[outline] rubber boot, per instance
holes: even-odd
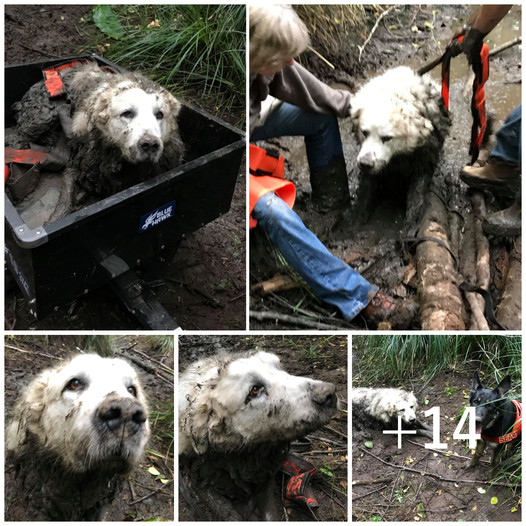
[[[349,189],[347,172],[344,157],[334,157],[326,166],[310,170],[310,178],[312,193],[312,202],[316,211],[320,213],[325,213],[343,209],[349,208],[351,203]]]
[[[482,226],[485,233],[499,237],[512,236],[518,236],[521,232],[521,206],[520,202],[515,202],[511,207],[489,215],[484,220]]]

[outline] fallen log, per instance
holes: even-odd
[[[418,243],[416,251],[416,258],[419,284],[418,291],[421,327],[424,330],[465,330],[465,311],[461,293],[459,289],[460,279],[455,266],[455,261],[450,251],[446,228],[448,216],[444,203],[433,193],[429,191],[428,196],[429,204],[418,233],[418,238],[430,239]]]
[[[273,292],[281,291],[286,290],[290,290],[296,288],[298,288],[302,285],[290,277],[278,273],[268,280],[254,284],[251,288],[251,292],[257,294],[261,296],[265,296]]]
[[[510,254],[510,260],[508,272],[506,278],[506,283],[502,298],[497,310],[496,316],[497,320],[501,325],[510,330],[520,330],[522,326],[521,305],[521,290],[522,286],[521,269],[521,236],[517,236],[513,248]]]

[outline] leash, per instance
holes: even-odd
[[[462,291],[467,292],[472,292],[480,294],[483,298],[485,303],[484,314],[485,318],[490,322],[500,329],[506,331],[507,329],[502,325],[498,322],[495,316],[493,308],[493,302],[492,298],[490,294],[487,290],[471,285],[466,282],[462,282],[459,287]]]
[[[475,78],[473,82],[473,93],[471,101],[471,111],[473,119],[469,152],[471,156],[471,165],[477,160],[487,124],[487,118],[485,108],[485,98],[484,85],[489,77],[489,46],[485,43],[483,43],[481,50],[478,64],[472,64],[473,71],[475,72]],[[446,109],[449,110],[449,97],[450,67],[451,59],[459,55],[462,51],[460,44],[463,39],[462,35],[449,44],[442,55],[428,64],[417,70],[418,75],[422,75],[428,72],[440,64],[442,64],[442,91],[441,93]],[[481,72],[480,76],[476,72]]]

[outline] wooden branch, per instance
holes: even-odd
[[[340,330],[341,326],[329,325],[313,320],[309,320],[304,318],[282,314],[281,313],[265,311],[254,311],[252,310],[248,312],[250,317],[259,321],[279,321],[286,324],[298,325],[317,330]]]
[[[362,53],[366,46],[367,46],[383,18],[388,15],[391,11],[398,7],[398,5],[393,5],[386,10],[381,13],[375,23],[369,35],[366,40],[362,46],[359,46],[359,56],[358,60],[360,63],[361,59]]]
[[[259,295],[264,297],[272,292],[295,289],[301,286],[299,283],[288,276],[280,274],[277,274],[268,280],[254,284],[251,288],[251,292]]]
[[[354,481],[352,482],[352,486],[366,485],[371,485],[378,484],[386,482],[390,482],[392,481],[392,477],[381,477],[383,478],[379,478],[370,480],[360,480]]]
[[[522,43],[522,38],[518,37],[513,40],[507,42],[493,49],[489,52],[489,57],[492,57],[501,52],[511,47]]]
[[[360,450],[366,453],[381,462],[393,468],[405,471],[416,473],[423,476],[428,476],[440,481],[444,482],[459,483],[484,484],[488,484],[494,486],[498,486],[511,487],[516,486],[516,483],[506,483],[494,481],[488,481],[465,479],[453,479],[444,477],[440,475],[431,473],[416,469],[411,468],[404,466],[394,464],[386,461],[378,457],[367,450],[365,448],[359,447]]]

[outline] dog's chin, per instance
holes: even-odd
[[[162,149],[160,149],[155,152],[145,152],[136,148],[130,148],[127,156],[126,154],[126,159],[132,164],[137,164],[135,165],[143,164],[147,164],[154,165],[158,163],[162,155]]]

